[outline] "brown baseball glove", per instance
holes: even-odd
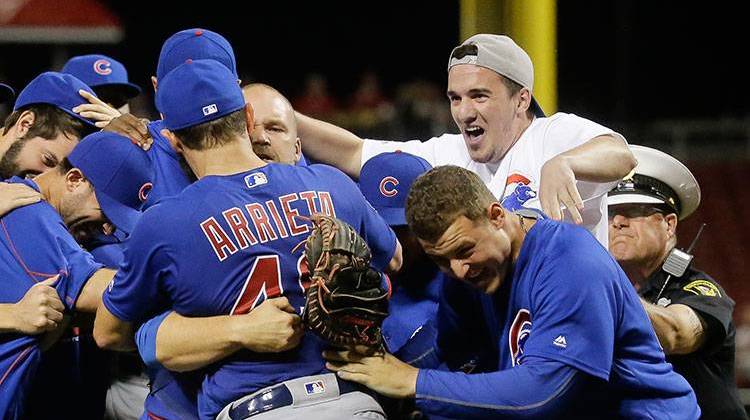
[[[371,254],[367,244],[350,225],[334,217],[317,214],[311,217],[314,227],[305,244],[305,254],[311,274],[311,284],[307,291],[307,297],[304,318],[307,327],[332,344],[344,346],[361,345],[372,347],[382,347],[381,325],[387,314],[389,291],[388,285],[383,285],[382,274],[370,267]]]

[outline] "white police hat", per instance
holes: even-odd
[[[630,149],[636,157],[638,163],[634,170],[617,185],[608,195],[608,205],[626,204],[653,204],[659,206],[665,206],[678,215],[680,221],[694,212],[699,205],[701,196],[700,189],[696,179],[687,167],[671,155],[655,149],[638,145],[629,145]]]

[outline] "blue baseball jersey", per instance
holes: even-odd
[[[434,278],[419,287],[407,287],[398,283],[396,279],[392,279],[394,286],[394,291],[389,302],[389,315],[384,321],[382,326],[383,336],[387,349],[401,360],[419,367],[434,367],[435,356],[435,322],[440,292],[444,280],[442,273],[436,272]],[[416,282],[416,279],[406,279]]]
[[[103,302],[112,314],[125,321],[138,323],[156,315],[168,307],[185,316],[206,316],[247,313],[267,298],[286,296],[293,307],[302,310],[308,278],[300,244],[310,232],[310,225],[304,218],[315,212],[333,215],[349,223],[365,238],[371,249],[374,267],[381,269],[387,266],[395,251],[395,234],[366,201],[352,181],[339,170],[323,165],[299,166],[269,164],[260,168],[229,176],[208,176],[187,187],[179,196],[164,200],[144,213],[125,250],[125,260],[112,285],[103,295]],[[256,390],[293,378],[320,373],[325,370],[321,354],[324,342],[309,332],[297,349],[279,354],[260,354],[247,351],[240,352],[208,371],[199,400],[201,417],[214,417],[227,403]]]
[[[526,236],[512,273],[493,296],[458,288],[452,295],[452,307],[439,310],[454,311],[452,324],[440,316],[440,342],[456,339],[461,324],[470,325],[487,339],[484,344],[475,341],[479,354],[485,346],[485,370],[492,373],[470,374],[421,370],[417,382],[418,405],[426,412],[461,417],[469,415],[493,415],[493,410],[502,410],[521,403],[509,403],[506,399],[519,384],[507,380],[518,367],[547,360],[563,364],[598,380],[603,384],[597,395],[606,397],[588,396],[581,412],[570,418],[615,412],[623,418],[655,418],[694,419],[700,413],[692,390],[684,378],[675,373],[667,362],[648,318],[633,288],[619,266],[590,233],[574,225],[539,219]]]
[[[153,186],[146,199],[143,206],[144,211],[161,200],[168,197],[176,196],[192,182],[183,169],[180,157],[172,147],[168,140],[161,135],[160,131],[164,128],[162,120],[157,120],[148,124],[148,129],[153,141],[152,147],[148,151],[148,155],[152,163],[154,171],[153,182]]]
[[[3,280],[3,285],[0,289],[0,303],[17,303],[33,285],[60,273],[60,277],[55,287],[68,313],[74,309],[76,300],[86,282],[102,265],[95,262],[90,254],[81,248],[75,241],[55,209],[45,201],[15,209],[0,219],[0,276]],[[39,336],[30,336],[9,333],[0,335],[0,412],[4,419],[22,417],[25,398],[40,362]],[[37,185],[31,181],[13,177],[9,182],[25,184],[39,191]]]

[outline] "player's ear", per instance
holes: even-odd
[[[302,153],[301,148],[301,140],[298,136],[295,140],[295,155],[294,153],[295,161],[295,165],[301,158]]]
[[[82,172],[77,168],[72,168],[66,173],[65,178],[66,190],[70,192],[74,191],[85,183],[88,182],[87,181]]]
[[[24,110],[21,114],[15,126],[16,130],[17,137],[24,137],[28,132],[33,125],[35,121],[35,113],[30,110]]]
[[[182,143],[176,135],[171,131],[167,129],[162,129],[160,132],[163,137],[167,138],[169,142],[172,147],[178,154],[182,154],[183,149],[184,147]]]
[[[523,88],[518,92],[519,104],[518,102],[517,113],[520,114],[525,114],[531,105],[531,101],[532,95],[528,88]]]
[[[487,215],[491,224],[499,229],[504,225],[506,212],[500,203],[495,201],[487,208]]]
[[[151,80],[154,91],[155,92],[157,91],[157,87],[158,83],[157,78],[155,76],[151,76]]]

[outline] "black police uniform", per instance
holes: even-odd
[[[702,348],[692,354],[667,356],[667,360],[674,366],[674,370],[686,378],[693,388],[703,414],[701,419],[749,419],[739,399],[735,379],[735,327],[732,321],[732,314],[735,303],[718,283],[704,272],[689,268],[682,277],[676,278],[672,276],[660,297],[659,293],[668,275],[665,271],[659,270],[650,277],[639,293],[646,301],[662,306],[673,304],[682,304],[690,307],[705,321],[707,338]]]

